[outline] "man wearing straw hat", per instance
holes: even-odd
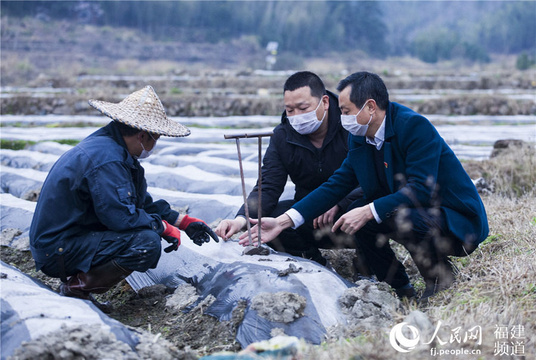
[[[275,217],[283,213],[329,178],[342,163],[348,151],[348,132],[341,126],[337,95],[326,90],[322,80],[314,73],[307,71],[293,73],[286,81],[283,88],[285,110],[281,117],[281,123],[274,130],[264,157],[261,175],[262,214]],[[327,265],[327,261],[320,252],[318,248],[348,247],[342,243],[346,237],[330,233],[329,229],[338,216],[342,215],[357,196],[357,189],[318,217],[296,230],[290,229],[282,233],[277,240],[269,244],[276,250],[314,260],[323,265]],[[235,219],[225,219],[216,227],[216,233],[224,239],[228,239],[246,226],[245,206],[241,206]],[[258,182],[247,199],[250,216],[256,219],[259,187]],[[280,200],[289,176],[295,187],[294,200]],[[314,229],[322,229],[326,236],[315,236],[323,232]]]
[[[212,239],[218,241],[216,234],[201,220],[175,212],[165,200],[154,201],[148,192],[143,168],[138,160],[151,154],[160,136],[180,137],[190,135],[189,129],[167,117],[162,104],[151,85],[146,87],[131,94],[119,103],[90,100],[89,104],[113,120],[109,124],[90,135],[73,148],[60,157],[50,171],[40,193],[30,230],[30,247],[37,269],[52,277],[60,278],[63,282],[59,289],[62,295],[90,300],[96,303],[90,293],[103,293],[134,271],[145,271],[156,266],[161,255],[161,237],[171,244],[165,248],[166,252],[177,250],[180,244],[180,230],[184,230],[191,239],[199,245]]]

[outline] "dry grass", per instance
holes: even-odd
[[[464,164],[469,175],[474,179],[480,177],[484,177],[491,186],[496,194],[508,197],[517,197],[523,194],[528,193],[536,189],[536,152],[533,145],[525,144],[518,147],[513,146],[497,155],[486,160],[469,162]]]
[[[331,344],[308,348],[305,358],[313,360],[336,359],[430,359],[432,348],[438,350],[479,350],[481,355],[459,355],[455,358],[470,359],[485,359],[494,358],[498,350],[497,342],[506,342],[509,352],[513,352],[512,339],[497,339],[495,333],[498,327],[507,327],[509,333],[515,325],[524,328],[524,336],[518,340],[522,342],[524,348],[518,347],[528,360],[536,357],[536,208],[535,193],[531,192],[519,198],[508,198],[498,195],[491,195],[484,198],[489,218],[490,236],[470,257],[455,259],[459,272],[455,285],[450,289],[435,296],[425,309],[409,303],[398,313],[393,325],[402,322],[407,314],[413,310],[421,310],[427,315],[433,325],[432,332],[441,321],[439,333],[431,345],[420,344],[417,348],[406,354],[398,353],[389,344],[389,329],[379,329],[373,333],[364,334],[358,338],[348,339]],[[479,346],[473,341],[464,341],[465,334],[476,326],[481,327],[482,341]],[[520,358],[519,356],[496,355],[499,359]],[[433,337],[428,333],[422,342],[427,342]],[[454,359],[452,355],[438,356],[439,358]],[[450,337],[457,334],[460,336],[460,342]],[[439,341],[447,342],[443,346]]]
[[[531,192],[519,198],[507,198],[496,195],[484,198],[488,213],[490,228],[490,237],[468,259],[459,259],[460,270],[459,281],[454,288],[439,295],[427,312],[430,318],[440,320],[454,327],[460,325],[464,330],[477,325],[482,326],[483,339],[481,348],[482,354],[491,357],[495,352],[496,338],[494,333],[498,326],[506,326],[510,329],[519,324],[525,328],[525,354],[536,355],[535,343],[536,339],[536,210],[535,193]]]

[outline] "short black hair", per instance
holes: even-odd
[[[295,73],[289,77],[286,81],[284,85],[284,92],[289,91],[293,91],[299,88],[307,86],[311,89],[311,96],[321,98],[326,94],[326,90],[324,84],[320,78],[315,74],[309,71],[301,71]]]
[[[350,101],[355,104],[358,108],[362,107],[368,99],[374,99],[381,110],[386,110],[389,103],[389,95],[386,87],[382,79],[376,74],[375,74],[364,71],[354,73],[339,82],[337,89],[340,92],[349,86],[351,86]]]
[[[132,136],[137,134],[142,131],[142,130],[129,126],[123,123],[117,121],[113,121],[113,123],[119,131],[122,136]]]

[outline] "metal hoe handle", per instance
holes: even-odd
[[[249,245],[252,245],[251,228],[249,212],[249,207],[247,201],[247,196],[245,188],[245,183],[240,146],[240,138],[249,138],[258,137],[258,216],[258,237],[257,246],[261,246],[261,230],[262,208],[262,170],[261,172],[262,164],[262,137],[273,136],[273,131],[268,133],[257,133],[233,135],[224,135],[224,139],[235,139],[236,142],[241,180],[243,197],[245,210],[247,230],[249,241]]]
[[[262,137],[272,136],[273,134],[273,132],[266,132],[262,133],[252,133],[229,135],[224,135],[225,140],[226,139],[241,138],[252,138],[256,137],[260,139]]]

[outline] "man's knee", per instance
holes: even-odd
[[[130,270],[143,272],[151,268],[155,268],[161,255],[161,236],[152,230],[145,230],[136,233],[132,238],[128,249],[116,258],[116,262],[123,267]]]
[[[160,256],[161,252],[162,241],[161,236],[153,231],[144,231],[139,234],[140,237],[143,237],[144,241],[142,246],[147,249],[149,256],[158,260]]]

